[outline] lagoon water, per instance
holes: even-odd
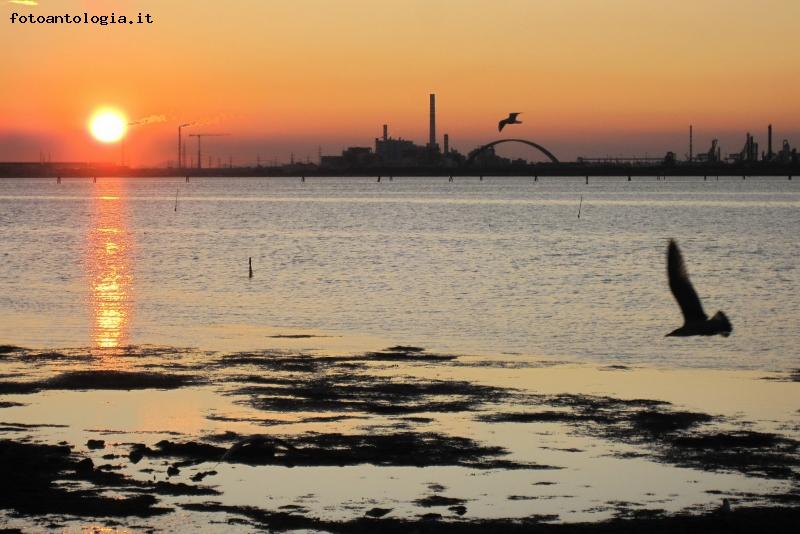
[[[94,481],[94,489],[119,500],[145,492],[170,513],[111,524],[93,516],[38,516],[0,510],[0,525],[38,531],[58,526],[68,533],[100,529],[218,532],[228,513],[204,505],[210,498],[240,518],[226,522],[226,532],[262,532],[266,523],[245,520],[253,510],[307,522],[309,532],[330,532],[322,521],[356,522],[375,507],[391,510],[389,518],[420,522],[432,509],[446,521],[537,518],[551,522],[600,521],[636,511],[705,514],[729,497],[733,506],[772,505],[796,498],[798,425],[798,368],[800,188],[796,181],[772,179],[594,179],[456,178],[397,178],[390,182],[358,178],[261,179],[132,179],[0,180],[0,445],[29,451],[37,444],[69,443],[71,462],[86,459],[123,477],[120,487]],[[683,321],[666,282],[665,253],[669,237],[678,239],[708,314],[723,308],[735,327],[729,338],[664,338]],[[296,445],[266,454],[259,465],[223,460],[222,451],[249,436]],[[216,447],[216,456],[183,458],[180,454],[133,459],[134,449],[158,450],[165,442]],[[757,445],[723,456],[712,446],[689,451],[676,445],[678,436],[700,438],[699,443],[756,438]],[[423,347],[440,356],[403,351],[370,352],[399,344]],[[165,495],[162,486],[178,482],[189,488]],[[159,386],[180,376],[186,387]]]
[[[436,351],[483,355],[529,355],[563,360],[678,368],[693,367],[783,370],[797,367],[800,338],[800,183],[782,178],[673,178],[663,182],[650,178],[592,178],[587,186],[582,178],[455,178],[397,178],[379,183],[371,178],[253,178],[133,179],[65,180],[0,179],[0,343],[32,347],[110,347],[144,343],[234,350],[271,347],[274,335],[308,332],[375,343],[418,345]],[[732,337],[674,339],[663,336],[683,322],[666,282],[665,255],[668,238],[677,238],[708,315],[724,309],[735,327]],[[248,278],[248,257],[253,257],[254,278]]]

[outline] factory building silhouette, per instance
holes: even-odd
[[[708,152],[698,154],[694,159],[691,149],[692,144],[690,132],[690,150],[688,162],[693,163],[720,163],[724,161],[735,164],[748,163],[767,163],[783,165],[798,164],[797,148],[792,148],[787,138],[783,140],[780,150],[776,153],[773,149],[773,126],[769,124],[767,130],[767,150],[759,152],[759,145],[754,136],[747,132],[745,138],[745,142],[741,150],[729,154],[723,159],[718,139],[712,139],[712,143]]]
[[[346,149],[338,156],[321,156],[320,161],[320,167],[330,169],[343,169],[365,167],[414,167],[425,166],[456,167],[463,163],[466,158],[456,151],[450,149],[449,136],[446,132],[443,137],[443,151],[438,143],[436,132],[436,95],[432,93],[429,97],[429,133],[427,145],[419,145],[411,140],[391,137],[389,133],[389,124],[383,124],[382,136],[374,139],[374,147],[350,147]]]

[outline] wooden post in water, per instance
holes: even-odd
[[[188,183],[190,182],[190,179],[188,175],[185,178],[185,182]]]
[[[97,183],[97,179],[95,176],[93,179],[93,183],[97,184],[95,183]]]
[[[588,174],[585,178],[585,184],[588,185],[589,183],[589,178]]]
[[[61,177],[57,177],[57,184],[61,184]]]
[[[177,212],[178,204],[178,200],[179,188],[177,188],[176,191],[175,202],[174,207],[174,211]]]
[[[252,257],[249,257],[249,278],[253,278],[252,259]]]
[[[629,182],[631,181],[631,177],[630,174],[627,178],[627,181]]]
[[[580,219],[581,214],[582,202],[582,196],[581,194],[579,205],[578,215],[578,219]]]
[[[381,181],[381,176],[378,176],[377,181],[377,183],[380,183]]]

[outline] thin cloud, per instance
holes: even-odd
[[[127,125],[139,125],[159,123],[166,122],[167,119],[165,115],[151,115],[131,122]]]
[[[34,0],[9,0],[9,2],[8,3],[21,5],[28,6],[37,6],[38,2]]]

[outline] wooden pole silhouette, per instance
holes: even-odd
[[[249,257],[249,278],[253,278],[252,259],[252,257]]]
[[[578,218],[579,220],[581,215],[582,201],[582,195],[581,194],[579,205]]]

